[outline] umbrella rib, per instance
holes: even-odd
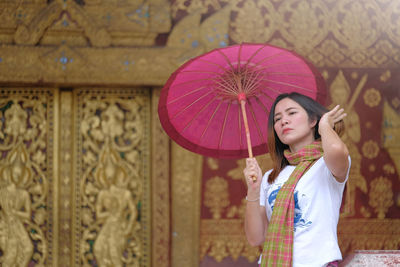
[[[266,47],[267,47],[267,45],[263,45],[263,46],[257,49],[251,56],[247,61],[246,65],[244,66],[247,67],[248,65],[251,61],[260,51]]]
[[[268,75],[286,75],[291,76],[306,77],[315,78],[315,75],[304,73],[305,74],[300,73],[296,73],[282,72],[268,72]]]
[[[218,151],[220,148],[222,143],[222,139],[223,137],[226,124],[227,117],[231,106],[232,102],[229,102],[228,106],[225,113],[223,125],[220,133],[218,147]]]
[[[199,101],[213,92],[214,91],[211,91],[206,94],[200,97],[185,107],[172,117],[171,120],[173,120],[178,116],[185,111],[190,107]]]
[[[253,120],[257,129],[260,139],[261,140],[266,141],[263,138],[259,124],[256,119],[255,115],[251,102],[248,101],[249,108],[251,112]]]
[[[289,51],[283,51],[278,53],[277,53],[271,56],[268,56],[257,62],[254,63],[258,65],[260,64],[271,59],[278,57],[287,53]],[[292,55],[294,56],[293,53]]]
[[[205,60],[200,58],[197,60],[211,65],[212,65],[216,66],[225,72],[226,70],[223,66],[211,61]]]
[[[234,73],[234,71],[235,70],[231,62],[227,56],[222,52],[219,50],[216,51],[221,54],[225,59],[231,68],[231,69]],[[238,64],[240,64],[239,62]]]
[[[223,102],[219,102],[218,106],[216,108],[210,118],[207,124],[205,129],[204,129],[200,138],[199,143],[201,142],[202,138],[203,138],[205,133],[208,129],[215,115],[222,103]]]
[[[214,82],[221,86],[219,89],[222,89],[220,90],[226,93],[233,93],[235,95],[237,92],[233,89],[235,88],[229,87],[229,84],[225,84],[219,80],[215,79]],[[224,81],[223,79],[222,81]]]
[[[265,66],[260,64],[261,63],[263,62],[258,63],[254,63],[258,66],[262,66],[263,67],[259,70],[264,70],[269,68],[272,67],[287,65],[291,65],[305,63],[297,60],[292,60],[294,61],[289,61],[273,64]]]
[[[239,135],[239,141],[240,147],[241,149],[243,145],[242,142],[242,132],[241,117],[241,110],[240,108],[236,109],[238,110],[238,120],[239,132],[238,137]]]
[[[203,106],[201,110],[197,112],[191,120],[187,123],[182,131],[183,133],[187,128],[188,127],[193,123],[193,122],[200,114],[201,113],[218,97],[216,95],[214,98],[205,105]]]
[[[259,97],[255,96],[254,97],[255,99],[258,103],[263,109],[266,114],[269,114],[270,110],[268,110],[268,109],[263,103],[260,99]],[[270,98],[269,95],[268,98]]]
[[[264,95],[268,98],[273,102],[274,100],[271,96],[267,95],[264,91],[260,91],[260,93]],[[265,88],[273,91],[277,93],[277,94],[281,94],[283,92],[280,92],[275,89],[270,87],[267,87]]]
[[[243,86],[244,89],[245,87],[245,91],[250,93],[256,86],[260,84],[260,80],[258,78],[259,75],[263,73],[261,72],[251,72],[251,73],[250,77],[245,81],[247,81]]]
[[[183,98],[199,91],[207,87],[205,86],[201,86],[203,87],[200,87],[194,90],[180,96],[168,102],[167,105],[171,104]]]
[[[288,83],[282,82],[266,79],[261,79],[264,81],[266,81],[278,84],[285,85],[296,88],[306,90],[304,91],[315,92],[315,90],[297,85]]]
[[[241,68],[240,64],[241,66],[240,56],[241,58],[242,46],[242,42],[239,46],[238,59],[238,73],[240,73]]]

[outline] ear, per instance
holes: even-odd
[[[310,121],[310,127],[313,128],[315,127],[317,123],[317,119],[313,119],[311,120]]]

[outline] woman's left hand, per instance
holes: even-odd
[[[340,108],[340,105],[337,105],[331,110],[325,113],[321,118],[319,124],[319,130],[324,127],[328,127],[333,128],[335,124],[336,123],[342,120],[344,120],[342,119],[348,115],[345,113],[343,108]]]

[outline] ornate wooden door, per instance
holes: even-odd
[[[3,266],[151,266],[151,239],[156,242],[162,238],[159,230],[151,231],[151,195],[150,158],[151,90],[142,89],[94,88],[77,88],[66,90],[55,88],[3,88],[0,95],[0,251],[0,261]],[[158,255],[168,254],[167,250]]]

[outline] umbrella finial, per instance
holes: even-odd
[[[239,102],[243,101],[241,100],[246,100],[246,94],[243,92],[239,93],[238,93],[237,97]]]

